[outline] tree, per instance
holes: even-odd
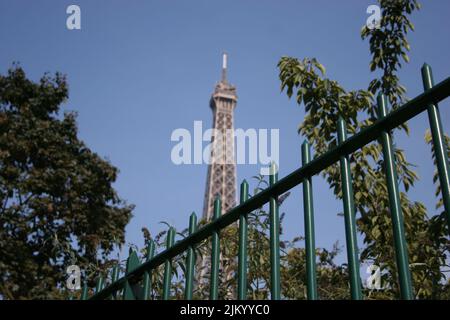
[[[370,30],[365,26],[361,33],[363,39],[369,38],[371,55],[370,70],[374,72],[381,69],[382,76],[370,82],[367,90],[346,91],[337,81],[325,78],[325,68],[315,59],[306,58],[301,60],[285,56],[278,63],[282,90],[286,89],[289,97],[295,93],[298,104],[304,104],[306,115],[299,127],[299,132],[314,146],[316,157],[336,146],[337,118],[342,115],[348,126],[348,130],[353,134],[374,123],[377,119],[374,95],[381,92],[387,96],[394,109],[404,103],[406,90],[399,82],[397,72],[402,66],[402,60],[409,62],[407,53],[410,49],[406,36],[409,31],[415,29],[408,16],[421,7],[416,0],[381,0],[382,17],[379,29]],[[375,297],[389,298],[398,297],[397,275],[393,247],[392,227],[388,207],[388,197],[384,174],[381,147],[379,143],[374,142],[353,153],[350,157],[356,208],[360,216],[357,222],[359,230],[363,236],[365,246],[361,253],[361,261],[374,263],[383,269],[384,279],[392,290],[385,290],[382,295],[375,293]],[[418,179],[403,151],[397,148],[395,153],[398,175],[403,188],[401,195],[401,205],[405,220],[405,228],[409,249],[410,265],[417,298],[436,298],[442,293],[442,283],[445,278],[441,270],[446,264],[449,246],[448,235],[442,212],[437,215],[428,213],[424,205],[409,199],[407,193],[409,189]],[[342,190],[339,167],[335,164],[324,171],[323,174],[337,198],[342,199]],[[405,123],[400,129],[408,133],[408,127]]]
[[[67,266],[75,264],[84,270],[94,267],[97,271],[108,265],[108,256],[116,246],[124,243],[124,229],[131,217],[133,207],[121,200],[112,186],[117,177],[118,170],[108,162],[92,151],[77,137],[76,115],[70,112],[60,116],[60,105],[69,97],[66,78],[57,72],[53,78],[46,74],[36,83],[26,78],[24,70],[16,65],[0,78],[0,287],[0,296],[9,299],[54,298],[63,297]]]

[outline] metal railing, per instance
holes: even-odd
[[[341,117],[338,122],[338,146],[311,161],[310,145],[305,141],[302,146],[302,166],[279,181],[276,171],[272,170],[269,187],[248,199],[248,183],[244,180],[240,186],[240,204],[222,216],[220,199],[215,199],[213,221],[197,230],[197,219],[195,213],[190,216],[189,227],[189,235],[174,244],[175,230],[170,228],[167,235],[165,250],[155,256],[155,244],[151,239],[148,243],[146,261],[141,263],[135,251],[128,257],[125,275],[120,278],[118,265],[112,269],[112,282],[105,287],[102,276],[98,279],[95,292],[89,299],[106,299],[114,296],[123,289],[122,299],[150,299],[151,272],[164,263],[163,293],[161,298],[169,299],[172,274],[171,260],[187,250],[185,277],[185,299],[192,299],[194,283],[195,256],[194,247],[207,238],[212,237],[212,245],[210,281],[210,299],[218,299],[220,243],[219,231],[239,220],[238,285],[237,298],[242,300],[247,298],[247,214],[268,203],[270,204],[270,280],[271,299],[277,300],[281,298],[280,277],[279,216],[277,197],[299,184],[303,184],[303,197],[304,205],[307,299],[317,299],[316,269],[314,219],[311,177],[339,161],[342,181],[347,256],[349,269],[351,299],[363,299],[356,234],[355,209],[349,158],[350,154],[379,138],[382,146],[391,217],[393,226],[394,244],[401,299],[413,299],[413,293],[399,192],[393,145],[390,131],[426,110],[428,114],[444,206],[448,223],[450,229],[450,180],[448,160],[444,134],[437,104],[450,95],[450,77],[434,86],[431,68],[425,64],[422,69],[422,77],[425,92],[388,114],[386,96],[379,95],[377,101],[379,119],[372,125],[348,138],[345,121]],[[81,299],[88,299],[88,288],[84,285]]]

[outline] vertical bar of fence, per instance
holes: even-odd
[[[393,227],[394,242],[397,267],[399,275],[399,281],[401,294],[401,298],[407,300],[413,300],[413,293],[409,263],[407,246],[404,228],[404,222],[401,207],[400,196],[399,192],[397,172],[395,164],[395,158],[391,134],[384,130],[381,134],[381,138],[384,161],[384,168],[386,176],[389,199],[389,204]],[[382,94],[380,94],[377,99],[378,105],[378,114],[379,118],[387,117],[387,104],[386,97]]]
[[[96,287],[95,289],[95,293],[99,293],[103,288],[103,277],[101,276],[100,275],[97,279]]]
[[[114,265],[116,266],[113,266],[111,273],[111,282],[113,283],[118,280],[119,276],[119,265]]]
[[[149,300],[151,296],[151,285],[152,287],[151,280],[152,272],[151,270],[144,272],[143,299],[145,300]],[[155,253],[155,244],[153,240],[149,239],[146,250],[146,261],[148,261],[152,259]]]
[[[111,283],[113,283],[117,281],[119,277],[119,265],[114,265],[111,271]],[[116,299],[117,293],[117,291],[111,295],[111,299]]]
[[[303,179],[303,191],[304,213],[305,237],[306,264],[307,284],[307,298],[310,300],[316,300],[318,295],[317,294],[316,265],[315,239],[314,220],[313,198],[312,193],[312,181],[311,177]],[[309,144],[306,140],[302,145],[302,166],[306,165],[311,161],[310,148]]]
[[[163,286],[163,294],[162,299],[164,300],[168,300],[170,296],[170,291],[172,275],[172,263],[171,259],[169,259],[165,261],[164,271]],[[173,246],[175,237],[175,229],[172,227],[170,227],[167,234],[166,243],[166,249],[168,249]]]
[[[190,245],[187,251],[186,266],[186,273],[185,296],[185,300],[192,300],[193,292],[194,273],[195,265],[195,253],[194,246]],[[193,212],[190,217],[189,224],[189,236],[196,232],[197,226],[197,215]]]
[[[220,244],[219,231],[215,230],[212,234],[212,245],[211,264],[211,268],[210,291],[210,300],[217,300],[218,298],[219,269]],[[219,218],[221,214],[221,202],[220,197],[217,197],[214,202],[214,210],[213,221]]]
[[[448,152],[443,128],[440,115],[438,104],[430,104],[427,109],[431,132],[434,149],[440,184],[444,207],[446,212],[447,222],[449,226],[449,233],[450,231],[450,174],[448,158]],[[422,75],[424,90],[426,91],[431,89],[434,85],[434,81],[431,67],[427,63],[422,68]]]
[[[351,170],[348,156],[340,156],[340,167],[342,186],[342,195],[344,211],[346,242],[348,264],[349,270],[351,298],[354,300],[361,300],[362,298],[359,257],[358,250],[356,232],[355,211],[354,196],[352,184]],[[347,130],[346,125],[342,117],[339,117],[338,124],[338,143],[341,144],[347,140]]]
[[[271,197],[270,200],[269,214],[270,222],[270,252],[271,274],[271,300],[280,300],[280,255],[279,236],[280,226],[278,205],[277,200],[278,202],[278,197]],[[270,172],[269,181],[270,186],[274,185],[278,180],[278,168],[276,163],[272,163],[270,168]]]
[[[82,291],[81,295],[80,300],[87,300],[88,296],[88,286],[86,280],[83,285]]]
[[[240,215],[239,222],[239,242],[238,265],[238,300],[245,300],[247,293],[247,253],[248,223],[247,218],[248,214],[246,213]],[[246,180],[241,183],[240,190],[240,204],[246,202],[248,198],[248,184]]]
[[[137,286],[136,284],[131,284],[127,281],[125,281],[125,283],[123,293],[123,300],[136,300],[138,297],[136,290]],[[130,248],[130,251],[129,256],[127,260],[126,270],[126,274],[130,273],[132,271],[137,268],[140,264],[140,261],[138,257],[136,252]]]

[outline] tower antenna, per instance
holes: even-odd
[[[224,52],[223,54],[222,67],[222,77],[221,81],[225,83],[227,82],[227,53]]]

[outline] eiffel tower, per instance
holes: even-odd
[[[236,88],[227,81],[227,55],[223,54],[222,76],[220,81],[216,85],[210,100],[210,104],[213,114],[213,132],[211,140],[211,146],[210,163],[208,167],[203,213],[203,221],[211,222],[214,210],[214,201],[219,196],[221,200],[221,211],[223,215],[236,205],[236,166],[234,150],[234,111],[237,101]],[[197,280],[200,288],[204,286],[208,281],[210,269],[210,258],[204,257],[199,262],[200,272]],[[223,279],[230,280],[233,275],[229,268],[232,261],[224,261],[221,256],[220,268]],[[234,292],[229,291],[226,295],[228,299],[233,299],[235,295]]]
[[[218,132],[217,136],[213,134],[211,145],[211,160],[208,169],[204,202],[203,217],[206,221],[210,221],[213,214],[214,201],[218,195],[221,199],[222,208],[222,214],[227,212],[236,205],[236,167],[234,151],[234,111],[237,102],[236,87],[227,82],[227,54],[223,54],[222,76],[221,81],[216,84],[214,92],[210,100],[210,104],[213,114],[213,132]]]

